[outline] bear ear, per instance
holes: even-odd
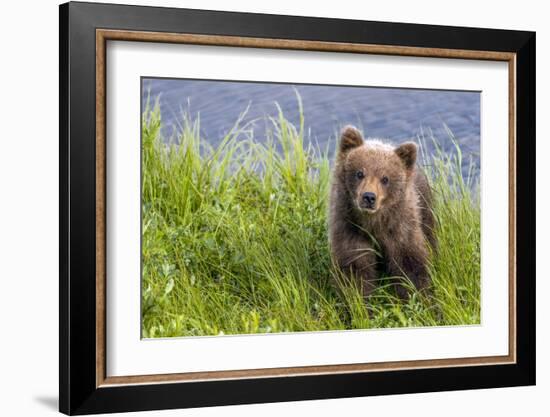
[[[408,170],[412,169],[415,165],[417,156],[417,145],[413,142],[406,142],[395,148],[395,152],[403,162],[405,166]]]
[[[339,152],[345,152],[356,147],[361,146],[364,142],[363,137],[360,131],[356,128],[352,126],[346,126],[342,131],[339,144]]]

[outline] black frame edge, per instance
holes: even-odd
[[[69,378],[69,339],[68,334],[69,324],[68,293],[69,295],[68,270],[68,188],[68,125],[69,103],[68,97],[69,49],[68,24],[68,4],[62,4],[59,8],[59,87],[60,91],[59,110],[59,213],[59,406],[59,412],[69,413],[70,407]]]
[[[533,31],[529,35],[525,42],[517,52],[516,59],[516,153],[517,157],[516,176],[516,183],[522,186],[517,186],[516,195],[516,247],[517,257],[516,261],[517,315],[517,364],[521,369],[524,377],[525,385],[534,385],[536,381],[536,240],[536,174],[535,166],[536,138],[536,35]]]

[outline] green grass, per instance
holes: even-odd
[[[278,118],[269,120],[271,134],[266,143],[255,142],[250,128],[240,120],[215,149],[200,138],[198,121],[185,116],[179,133],[166,143],[161,136],[162,126],[158,104],[144,109],[142,124],[142,329],[144,337],[190,336],[400,327],[479,324],[480,320],[480,213],[477,183],[465,183],[460,170],[462,156],[455,140],[455,151],[447,156],[438,147],[435,155],[424,158],[434,191],[439,249],[430,266],[433,287],[428,295],[414,293],[408,302],[399,300],[387,280],[383,278],[366,305],[357,289],[348,283],[331,263],[327,230],[327,209],[330,174],[330,159],[327,153],[305,144],[303,116],[299,126],[290,125],[280,110]],[[418,141],[435,140],[430,134],[424,134]]]

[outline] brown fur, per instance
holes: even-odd
[[[417,145],[409,141],[395,148],[377,141],[365,141],[359,131],[353,127],[346,127],[342,133],[333,174],[330,202],[329,231],[333,258],[341,269],[359,279],[365,297],[371,293],[381,271],[393,277],[407,276],[417,288],[424,289],[429,283],[427,266],[430,244],[435,250],[436,240],[433,229],[435,221],[432,211],[432,193],[425,175],[416,165]],[[367,207],[362,196],[367,192],[376,194],[376,204]],[[406,297],[407,291],[398,283],[395,288],[400,297]]]

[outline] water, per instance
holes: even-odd
[[[143,104],[149,94],[155,99],[160,93],[161,116],[165,127],[164,134],[168,137],[181,122],[182,111],[189,112],[193,118],[200,114],[201,135],[214,145],[229,131],[242,112],[249,106],[244,122],[253,121],[254,139],[258,141],[266,140],[266,116],[276,117],[278,111],[275,103],[279,104],[286,118],[298,127],[299,123],[298,102],[296,96],[296,90],[302,98],[307,136],[324,150],[326,146],[332,156],[337,140],[337,133],[344,125],[352,124],[360,128],[366,136],[388,139],[392,144],[414,139],[420,132],[431,130],[444,150],[451,153],[453,146],[443,124],[450,128],[461,147],[464,156],[463,173],[467,173],[470,156],[479,167],[480,143],[480,92],[475,92],[365,87],[351,87],[199,80],[155,79],[143,79]],[[429,153],[433,151],[431,143],[427,143]]]

